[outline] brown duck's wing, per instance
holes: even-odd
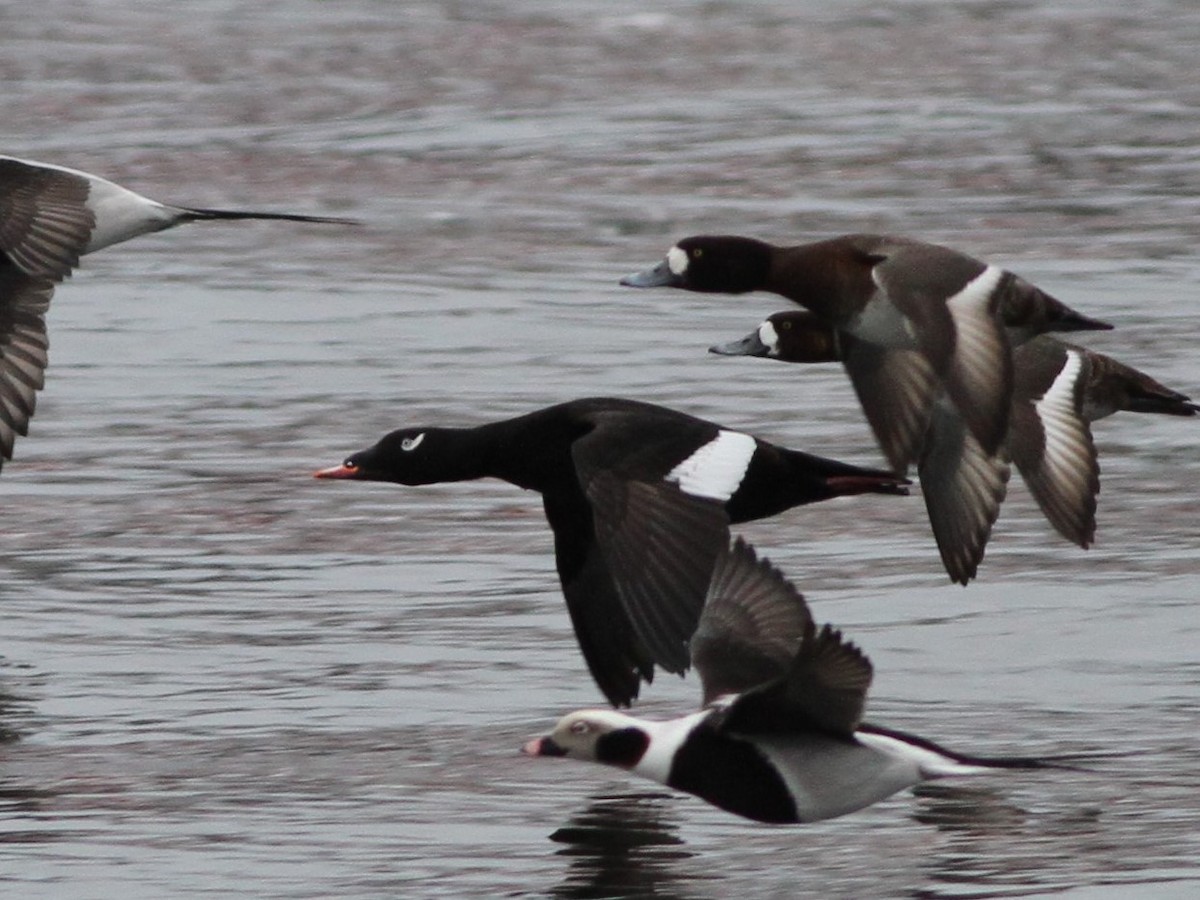
[[[914,324],[917,344],[940,375],[947,392],[987,454],[997,452],[1006,436],[1012,385],[1011,349],[999,315],[1001,297],[1015,276],[945,247],[919,243],[899,244],[875,270],[874,277],[890,301]]]
[[[965,585],[975,576],[1006,491],[1010,469],[1003,455],[986,453],[956,410],[943,403],[935,405],[919,469],[921,487],[930,521],[944,566],[953,581]]]
[[[920,350],[891,349],[853,339],[843,334],[846,370],[868,421],[888,462],[898,474],[905,475],[910,465],[918,460],[935,398],[940,390],[939,379],[930,362]]]
[[[1017,380],[1013,398],[1012,427],[1008,442],[1011,455],[1039,506],[1054,528],[1067,539],[1086,549],[1094,540],[1099,474],[1098,459],[1089,424],[1084,416],[1084,396],[1089,377],[1090,359],[1086,351],[1059,343],[1054,352],[1018,353]]]

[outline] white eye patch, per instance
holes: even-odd
[[[772,355],[777,355],[779,350],[778,344],[779,340],[777,331],[774,326],[770,321],[765,321],[760,325],[758,333],[759,339],[763,345],[767,347],[769,351]]]
[[[688,266],[688,256],[686,252],[677,246],[673,246],[668,252],[666,256],[667,263],[670,270],[674,275],[679,276],[683,275]]]
[[[425,437],[425,433],[420,433],[414,437],[404,438],[401,442],[401,449],[404,451],[411,451],[416,449],[423,441]]]

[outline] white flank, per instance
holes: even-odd
[[[105,247],[145,234],[166,229],[177,221],[178,213],[171,208],[97,176],[86,176],[90,184],[87,204],[95,215],[95,226],[85,253],[90,253]]]
[[[923,779],[951,776],[981,774],[990,771],[988,767],[966,764],[925,747],[912,744],[897,738],[876,733],[857,731],[854,736],[862,744],[894,759],[914,765]]]
[[[683,491],[691,495],[724,501],[729,499],[741,484],[756,448],[756,441],[751,435],[722,429],[714,439],[701,447],[667,474],[666,480],[677,483]]]
[[[667,782],[675,755],[697,724],[711,714],[711,710],[707,709],[681,718],[664,721],[639,720],[636,724],[650,735],[650,741],[646,751],[632,771],[663,784]]]
[[[670,271],[677,276],[683,275],[688,266],[688,257],[686,252],[677,246],[673,246],[667,253],[666,258]]]
[[[778,333],[773,324],[769,320],[763,322],[760,326],[758,332],[759,339],[763,345],[767,347],[770,354],[774,356],[779,354],[779,342]]]
[[[1045,434],[1044,465],[1054,478],[1063,476],[1074,468],[1072,462],[1077,459],[1083,423],[1075,406],[1075,387],[1083,366],[1083,354],[1068,349],[1064,365],[1042,397],[1036,402],[1035,407]]]

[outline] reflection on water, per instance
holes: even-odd
[[[1196,746],[1200,470],[1196,421],[1117,415],[1095,428],[1103,467],[1097,546],[1085,553],[1054,538],[1020,482],[1013,483],[977,585],[946,585],[919,498],[852,498],[749,525],[744,530],[875,662],[871,718],[976,753],[1137,752],[1087,772],[1051,772],[926,787],[830,823],[761,828],[676,794],[652,794],[595,765],[541,765],[516,749],[566,711],[598,703],[567,622],[539,497],[490,482],[413,489],[316,483],[310,474],[404,423],[479,424],[578,396],[623,395],[677,407],[805,449],[870,466],[880,458],[844,374],[711,358],[704,348],[755,326],[779,301],[620,290],[615,281],[694,231],[745,232],[783,241],[871,229],[946,241],[1017,270],[1073,307],[1119,327],[1088,342],[1189,394],[1200,394],[1194,335],[1200,333],[1194,61],[1200,10],[1184,0],[1124,3],[721,3],[548,0],[285,3],[196,0],[186,18],[166,5],[65,0],[41,17],[0,10],[7,152],[104,173],[153,197],[198,205],[288,208],[363,218],[360,230],[225,223],[181,228],[97,253],[56,294],[49,316],[52,364],[31,431],[0,478],[6,522],[0,544],[0,879],[20,896],[585,896],[650,889],[663,896],[975,897],[1120,888],[1121,896],[1194,895],[1200,880],[1200,752]],[[647,715],[675,716],[695,706],[694,681],[662,677],[645,694]]]
[[[562,881],[552,893],[557,897],[582,899],[587,898],[633,896],[675,897],[688,895],[688,887],[672,863],[693,856],[677,833],[679,827],[667,818],[666,795],[658,792],[592,796],[583,810],[571,817],[569,823],[550,834],[550,840],[567,845],[556,854],[569,858],[569,865]]]

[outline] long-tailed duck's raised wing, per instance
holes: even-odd
[[[719,556],[711,579],[699,625],[691,642],[691,657],[702,681],[704,705],[725,694],[738,694],[784,676],[792,665],[806,628],[812,625],[811,615],[801,594],[765,559],[759,560],[751,546],[738,537],[733,546]]]

